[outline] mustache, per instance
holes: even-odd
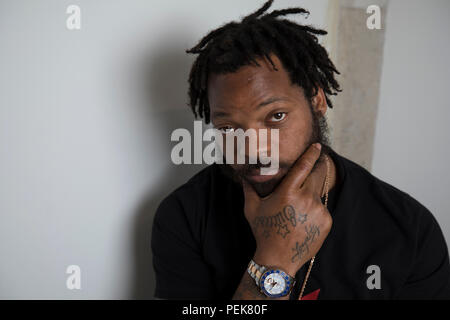
[[[261,169],[262,168],[268,168],[272,165],[270,163],[268,164],[263,164],[258,161],[256,164],[243,164],[236,168],[232,168],[235,173],[235,174],[242,177],[251,175],[253,173],[257,170]],[[282,162],[281,161],[278,165],[279,170],[285,169],[289,169],[290,168],[290,164]]]

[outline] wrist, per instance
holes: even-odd
[[[284,271],[289,275],[294,278],[297,272],[303,264],[299,265],[298,263],[293,263],[288,260],[280,258],[276,256],[266,254],[256,251],[254,255],[253,259],[257,264],[262,265],[267,267],[276,268],[280,269]]]

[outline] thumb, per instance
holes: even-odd
[[[245,213],[249,213],[254,211],[257,207],[259,205],[260,199],[258,195],[251,185],[243,179],[242,178],[242,183],[245,200],[245,210],[244,208]]]

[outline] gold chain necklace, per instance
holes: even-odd
[[[328,201],[329,181],[330,169],[329,160],[327,155],[325,155],[326,164],[327,168],[327,172],[324,184],[325,196],[325,207],[328,207]],[[315,258],[315,256],[313,256],[310,262],[308,270],[304,281],[301,290],[298,300],[301,300],[312,268]]]

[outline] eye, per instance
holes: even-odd
[[[226,126],[222,127],[216,129],[219,130],[221,133],[226,134],[232,133],[234,130],[234,128],[230,126]]]
[[[270,120],[274,122],[278,122],[283,120],[286,116],[286,113],[284,112],[278,112],[274,114],[273,114]]]

